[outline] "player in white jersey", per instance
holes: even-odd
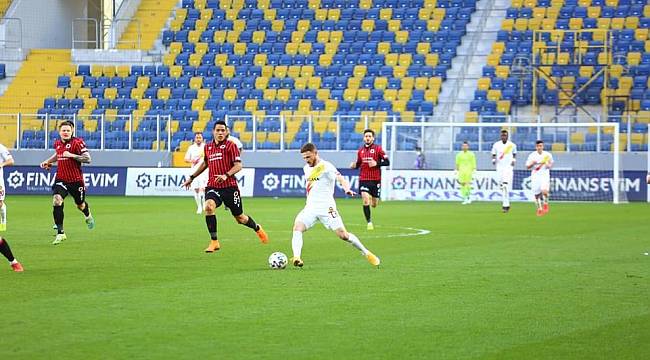
[[[4,182],[4,170],[3,170],[5,166],[10,166],[14,164],[14,160],[10,152],[4,145],[0,144],[0,231],[6,231],[6,206],[5,201],[6,190]]]
[[[320,221],[326,228],[334,231],[339,238],[349,243],[363,254],[372,265],[376,266],[380,265],[380,259],[368,250],[355,235],[347,231],[338,212],[334,198],[334,193],[336,181],[342,186],[346,194],[354,196],[354,192],[350,189],[350,185],[330,162],[320,159],[318,152],[314,144],[308,143],[301,147],[301,154],[306,164],[303,169],[305,174],[307,197],[305,206],[295,219],[293,229],[292,244],[293,256],[291,260],[294,266],[302,267],[304,263],[301,257],[303,242],[303,233]]]
[[[526,168],[531,170],[531,188],[535,197],[537,208],[536,216],[542,216],[549,212],[549,207],[548,201],[550,186],[550,170],[553,165],[553,159],[552,154],[544,150],[544,145],[543,141],[539,140],[536,143],[536,151],[531,153],[528,157],[526,163]]]
[[[502,194],[502,211],[505,213],[509,212],[510,206],[509,194],[512,189],[513,183],[514,166],[515,166],[517,150],[516,144],[508,140],[509,135],[507,130],[501,130],[500,140],[494,143],[491,150],[492,156],[492,163],[496,166],[497,176],[500,182],[500,187]]]
[[[191,164],[192,171],[195,171],[203,163],[204,155],[204,148],[205,144],[203,140],[203,136],[201,132],[197,132],[195,135],[194,142],[187,150],[185,157],[185,162]],[[194,191],[194,196],[197,207],[196,214],[201,214],[204,208],[205,196],[205,188],[207,184],[208,176],[208,172],[204,172],[194,179],[191,186]]]

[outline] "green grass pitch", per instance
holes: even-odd
[[[245,211],[265,227],[271,238],[270,245],[261,245],[251,230],[237,224],[223,208],[218,210],[221,251],[213,254],[202,253],[208,239],[203,216],[194,214],[193,198],[141,198],[89,197],[98,227],[89,232],[70,198],[66,204],[67,242],[52,247],[51,197],[8,196],[9,230],[4,234],[27,271],[13,274],[6,262],[0,262],[1,308],[0,359],[203,358],[395,359],[400,358],[452,359],[466,358],[491,359],[570,358],[647,359],[650,334],[650,255],[650,228],[648,204],[552,204],[549,216],[536,218],[532,204],[515,203],[510,214],[502,214],[498,203],[476,203],[466,207],[456,203],[388,202],[373,211],[376,231],[365,231],[360,200],[339,200],[339,209],[349,229],[383,260],[380,270],[372,268],[356,250],[319,226],[305,235],[304,269],[269,270],[266,257],[276,250],[291,256],[291,225],[304,199],[244,199]],[[417,228],[431,232],[420,236]]]

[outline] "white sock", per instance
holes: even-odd
[[[543,196],[539,195],[537,196],[536,197],[536,204],[539,210],[540,209],[542,208],[542,197]]]
[[[2,207],[0,207],[0,223],[6,223],[6,211],[7,213],[6,207],[6,203],[5,205],[4,202]]]
[[[205,192],[203,191],[202,190],[199,194],[200,200],[201,208],[202,210],[205,206]]]
[[[293,231],[292,242],[293,257],[301,258],[301,254],[303,243],[303,233],[300,231]]]
[[[14,260],[9,263],[11,264],[14,265],[12,264],[17,264],[18,262],[16,258],[14,258]]]
[[[348,232],[349,236],[348,240],[345,240],[348,242],[357,249],[361,251],[363,255],[367,255],[369,251],[368,250],[360,241],[354,234]]]
[[[194,194],[194,198],[197,206],[197,210],[199,208],[201,208],[201,199],[200,194],[195,192]]]
[[[510,207],[509,194],[508,184],[503,184],[502,187],[502,206],[505,207]]]

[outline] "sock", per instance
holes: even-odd
[[[365,247],[355,235],[351,233],[347,233],[349,234],[349,236],[348,240],[345,240],[348,242],[357,249],[360,250],[363,255],[367,255],[369,251],[365,248]]]
[[[548,196],[543,194],[542,195],[542,199],[544,204],[548,204]]]
[[[200,208],[203,209],[204,209],[205,205],[205,192],[203,191],[202,190],[199,194],[200,202]]]
[[[254,231],[258,231],[259,229],[259,225],[256,224],[256,223],[251,216],[248,216],[248,220],[245,224],[241,224],[248,227],[254,230]]]
[[[3,203],[2,207],[0,207],[0,223],[6,224],[6,215],[7,211],[6,208],[6,204]]]
[[[7,260],[11,262],[15,261],[15,259],[12,253],[8,243],[2,238],[0,238],[0,252],[3,256],[7,258]]]
[[[85,217],[88,218],[90,215],[89,207],[88,203],[84,201],[85,205],[84,209],[82,210],[81,210]]]
[[[542,199],[543,195],[539,195],[539,194],[535,196],[535,201],[538,209],[542,208]]]
[[[508,185],[507,183],[503,183],[502,186],[501,191],[502,189],[502,206],[507,208],[508,207],[510,206],[509,195]]]
[[[469,185],[468,184],[464,184],[462,188],[462,195],[465,200],[468,200],[470,195],[471,189]]]
[[[195,192],[194,195],[195,202],[197,206],[197,209],[202,208],[201,194]]]
[[[364,205],[363,208],[364,215],[367,222],[370,223],[371,221],[371,213],[370,206],[368,205]]]
[[[57,234],[63,234],[64,232],[63,226],[64,216],[63,205],[59,206],[53,206],[53,213],[54,221],[57,227]]]
[[[207,215],[205,218],[206,224],[212,240],[217,240],[217,220],[216,215]]]
[[[293,231],[292,242],[292,244],[293,256],[299,258],[301,257],[301,252],[303,244],[303,233],[299,231]]]

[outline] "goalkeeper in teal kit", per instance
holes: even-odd
[[[471,203],[470,193],[471,195],[471,185],[474,172],[476,169],[476,159],[475,154],[471,151],[469,151],[469,144],[465,141],[462,145],[462,151],[457,154],[455,162],[456,166],[457,178],[461,186],[461,194],[463,198],[463,205]]]

